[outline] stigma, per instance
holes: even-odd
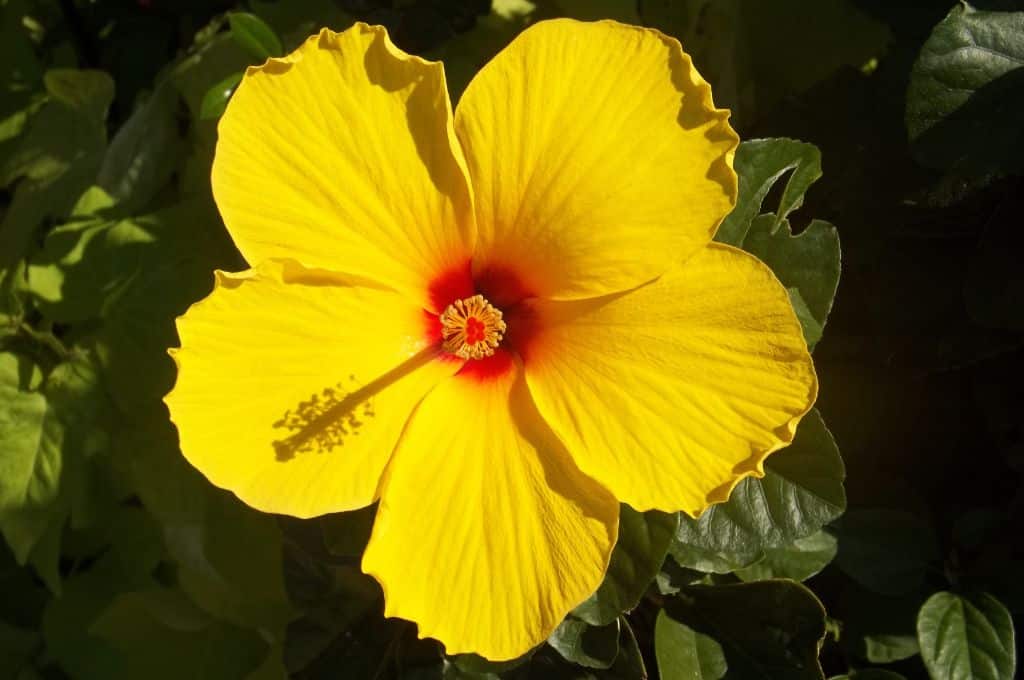
[[[506,325],[502,317],[502,312],[493,306],[481,295],[474,296],[458,300],[449,305],[439,316],[441,325],[442,347],[445,351],[463,359],[481,359],[493,355],[500,343],[506,330]]]

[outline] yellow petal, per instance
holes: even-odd
[[[173,352],[178,365],[177,383],[166,399],[185,457],[216,485],[230,490],[256,509],[305,517],[366,506],[376,499],[379,479],[402,429],[417,402],[436,383],[459,368],[458,362],[438,360],[428,347],[429,328],[423,311],[392,292],[347,284],[338,277],[303,269],[296,264],[268,261],[256,269],[238,274],[218,273],[216,290],[177,320],[182,348]]]
[[[471,254],[474,234],[470,196],[462,158],[452,127],[451,111],[442,64],[409,56],[394,46],[383,28],[359,24],[340,34],[324,29],[290,55],[248,70],[221,120],[212,177],[214,195],[229,232],[250,265],[268,258],[292,258],[307,266],[366,276],[423,300],[427,284],[442,271],[466,265]]]
[[[476,270],[513,270],[528,291],[546,298],[576,299],[620,291],[653,279],[709,242],[717,227],[735,203],[737,184],[731,157],[739,140],[727,123],[728,111],[714,109],[710,89],[676,41],[654,30],[604,21],[595,23],[555,20],[538,23],[525,31],[477,74],[456,107],[456,130],[465,151],[474,190],[478,230],[478,251],[473,263]]]
[[[442,383],[426,397],[413,416],[386,473],[376,522],[363,561],[363,570],[373,575],[385,589],[386,615],[416,621],[421,636],[439,639],[450,653],[474,652],[493,660],[516,658],[546,639],[567,613],[600,585],[617,534],[618,504],[605,489],[581,473],[537,414],[518,368],[481,373],[469,378],[466,371]],[[500,353],[488,361],[511,361],[506,353]]]
[[[812,406],[818,388],[813,365],[786,291],[763,262],[741,251],[714,243],[656,281],[627,293],[588,301],[536,303],[535,331],[524,352],[527,380],[540,412],[571,452],[582,470],[609,488],[621,500],[640,510],[657,509],[698,515],[710,504],[726,500],[733,486],[745,475],[762,475],[765,456],[790,442],[800,419]]]

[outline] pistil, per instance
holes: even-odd
[[[463,359],[480,359],[493,355],[500,343],[506,330],[506,325],[502,317],[502,312],[493,306],[481,295],[475,295],[470,297],[458,300],[449,305],[439,316],[444,350]]]

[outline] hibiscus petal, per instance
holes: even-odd
[[[324,29],[290,55],[248,70],[221,121],[212,177],[215,198],[230,233],[250,265],[268,258],[291,258],[309,266],[369,277],[424,301],[427,284],[440,272],[467,264],[472,250],[474,231],[470,195],[460,149],[453,133],[451,111],[442,65],[405,54],[391,43],[384,28],[358,24],[341,34]]]
[[[416,621],[421,636],[439,639],[450,653],[474,652],[493,660],[516,658],[543,641],[566,615],[600,585],[617,534],[618,504],[608,491],[581,473],[537,414],[518,369],[467,377],[466,372],[442,383],[424,399],[411,420],[385,476],[377,518],[362,566],[384,586],[387,615]]]
[[[473,265],[479,270],[513,271],[527,291],[548,298],[577,299],[624,290],[653,279],[710,241],[718,225],[736,202],[737,182],[731,158],[739,140],[727,123],[728,112],[713,107],[710,90],[676,40],[656,31],[607,21],[592,23],[558,20],[541,22],[523,32],[473,79],[457,106],[455,127],[467,157],[476,203],[478,246]]]
[[[428,346],[425,313],[393,292],[346,283],[338,277],[303,269],[295,263],[268,261],[256,269],[237,274],[218,273],[215,291],[177,320],[182,349],[172,350],[178,365],[177,383],[165,400],[179,432],[181,447],[187,459],[216,485],[233,491],[246,503],[261,510],[305,517],[366,506],[376,499],[379,479],[404,425],[419,399],[435,384],[459,368],[458,362],[438,360]]]
[[[732,247],[713,244],[654,282],[626,293],[593,300],[569,302],[539,302],[533,307],[535,330],[524,350],[527,382],[541,414],[565,444],[582,470],[605,485],[621,500],[640,510],[655,509],[699,515],[709,504],[724,501],[742,476],[762,475],[765,456],[791,442],[798,421],[815,401],[817,385],[813,364],[785,289],[761,261]]]

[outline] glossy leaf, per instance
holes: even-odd
[[[566,660],[588,668],[606,669],[611,666],[619,652],[619,628],[618,619],[605,626],[592,626],[569,615],[556,629],[548,639],[548,644],[556,650]]]
[[[695,631],[684,623],[673,618],[664,609],[658,613],[655,629],[655,650],[658,668],[662,680],[719,680],[726,675],[728,668],[722,646],[712,637]]]
[[[950,592],[941,592],[931,596],[918,613],[917,628],[922,657],[933,680],[1012,680],[1015,676],[1016,658],[1014,625],[1008,611],[998,600],[987,594],[961,595]]]
[[[1024,168],[1024,135],[1019,124],[1019,112],[1024,106],[1024,12],[980,12],[965,2],[956,5],[934,29],[922,48],[911,74],[907,97],[906,122],[914,153],[919,161],[931,167],[953,168],[975,174],[994,171],[1013,172]]]
[[[102,162],[96,182],[120,205],[120,209],[127,213],[136,212],[147,204],[173,175],[182,151],[178,117],[179,97],[168,82],[162,82],[131,115],[112,138]]]
[[[787,220],[777,221],[776,216],[769,214],[754,218],[741,247],[758,257],[770,267],[788,291],[802,325],[806,341],[811,348],[820,340],[838,286],[841,264],[841,253],[837,229],[826,221],[814,220],[795,237]]]
[[[753,564],[764,556],[765,549],[782,547],[815,533],[842,513],[846,503],[843,485],[845,469],[834,441],[817,412],[813,410],[801,422],[792,445],[768,457],[765,467],[766,473],[763,479],[747,478],[738,485],[727,502],[712,506],[697,521],[683,515],[669,551],[681,566],[708,572],[724,573]]]
[[[743,581],[754,581],[775,578],[786,578],[798,581],[803,581],[817,574],[829,564],[837,553],[837,541],[832,535],[824,531],[820,531],[812,535],[795,541],[791,545],[778,548],[767,548],[763,559],[750,566],[736,571],[736,575]]]
[[[246,50],[256,59],[261,62],[271,57],[282,57],[284,53],[280,40],[271,27],[254,14],[243,12],[232,12],[227,15],[233,39]]]
[[[594,594],[574,610],[573,615],[592,625],[606,625],[612,622],[622,613],[634,608],[658,572],[664,560],[670,542],[678,526],[678,514],[653,511],[642,514],[623,504],[620,510],[619,536],[604,581]]]
[[[199,115],[200,119],[207,120],[219,118],[223,113],[230,98],[241,81],[243,72],[231,73],[210,87],[203,96],[200,106]]]
[[[773,185],[788,174],[778,207],[766,210],[774,215],[768,232],[774,232],[788,215],[803,204],[805,194],[811,185],[822,176],[820,151],[814,145],[787,138],[745,140],[741,143],[736,152],[734,164],[739,180],[739,194],[735,208],[720,226],[715,238],[720,242],[741,247],[746,238],[752,222],[762,211],[764,201]]]
[[[782,677],[798,680],[821,680],[823,676],[817,657],[819,645],[825,634],[825,613],[821,604],[809,590],[792,581],[774,580],[746,584],[714,586],[687,586],[667,602],[663,611],[658,622],[656,641],[659,670],[665,680],[688,678],[768,679]]]

